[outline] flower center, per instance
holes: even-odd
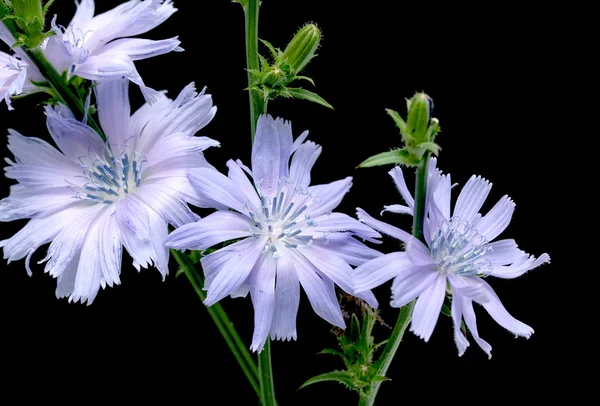
[[[308,229],[318,225],[306,211],[311,205],[320,203],[320,198],[297,185],[293,185],[290,179],[278,180],[276,192],[270,197],[262,193],[260,182],[257,186],[260,202],[260,207],[252,209],[247,203],[246,208],[254,223],[251,230],[253,236],[257,238],[263,236],[268,237],[265,246],[265,250],[270,252],[270,257],[279,258],[279,251],[282,247],[295,248],[312,245],[313,241],[313,235],[305,233]],[[323,233],[323,241],[328,244],[328,233]]]
[[[487,241],[485,237],[478,233],[469,222],[463,221],[456,217],[452,217],[450,221],[444,220],[437,228],[432,237],[430,245],[431,256],[438,262],[437,268],[442,273],[446,273],[451,272],[457,275],[464,276],[487,275],[492,270],[490,261],[484,258],[485,254],[492,250],[491,246]]]
[[[80,166],[83,170],[83,178],[87,181],[81,186],[71,186],[76,194],[75,198],[95,201],[99,203],[112,204],[120,198],[134,191],[136,187],[140,185],[142,170],[146,159],[134,150],[127,151],[128,147],[124,147],[119,157],[114,157],[108,146],[102,157],[94,152],[87,156],[80,158]]]

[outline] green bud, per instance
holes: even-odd
[[[27,27],[23,24],[29,24],[35,22],[42,22],[44,18],[42,4],[41,0],[17,0],[12,2],[12,6],[14,14],[17,18],[17,22],[19,26],[23,31],[27,31]]]
[[[432,99],[424,93],[416,93],[408,104],[407,129],[410,135],[418,142],[425,142],[429,141],[427,138],[427,133],[430,122],[433,104]]]
[[[268,85],[272,87],[276,86],[283,82],[287,77],[286,73],[279,67],[277,65],[273,66],[270,66],[265,72],[262,78],[262,83]]]
[[[0,8],[0,14],[8,14],[3,19],[7,27],[10,29],[17,40],[16,46],[24,46],[27,48],[33,48],[37,46],[46,38],[54,34],[52,31],[44,33],[43,30],[46,12],[53,0],[48,0],[44,6],[41,0],[16,0],[12,1],[6,0],[2,0],[3,5]],[[5,13],[10,9],[11,13]]]
[[[286,61],[294,74],[299,73],[315,55],[315,53],[320,43],[321,37],[321,31],[315,24],[308,24],[301,28],[287,46],[281,56],[281,61]]]

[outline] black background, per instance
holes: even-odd
[[[304,72],[315,80],[317,92],[335,107],[334,111],[299,100],[278,100],[269,104],[269,113],[292,120],[295,135],[309,128],[309,138],[323,146],[323,152],[314,169],[312,184],[327,183],[351,175],[355,184],[337,211],[353,214],[358,205],[377,217],[384,204],[401,203],[386,167],[356,170],[355,166],[367,157],[399,145],[399,133],[383,108],[392,108],[405,114],[405,98],[423,90],[433,98],[442,130],[436,141],[443,147],[438,165],[462,186],[472,174],[480,174],[494,183],[486,209],[506,193],[517,203],[512,223],[501,237],[514,238],[522,249],[537,256],[547,251],[554,261],[515,280],[494,280],[490,282],[511,314],[536,329],[531,339],[515,339],[478,307],[479,334],[494,347],[491,361],[473,342],[463,357],[457,357],[450,320],[442,315],[429,344],[407,333],[379,397],[378,405],[396,404],[407,389],[401,384],[415,370],[420,376],[485,383],[489,369],[520,371],[536,369],[558,370],[565,358],[561,308],[556,295],[563,287],[563,266],[557,241],[555,151],[551,141],[558,130],[552,125],[564,100],[558,90],[562,69],[555,45],[561,35],[555,22],[556,10],[490,6],[437,8],[428,3],[368,2],[359,7],[347,1],[305,0],[301,2],[265,0],[261,9],[259,36],[283,48],[303,22],[316,22],[324,32],[320,54]],[[121,286],[101,291],[91,307],[54,298],[55,281],[36,264],[31,278],[26,275],[23,261],[2,266],[0,285],[1,365],[15,377],[44,380],[54,373],[65,385],[78,374],[88,379],[91,386],[147,390],[148,382],[167,379],[181,382],[177,393],[194,398],[216,390],[228,404],[255,404],[254,395],[205,310],[184,277],[175,278],[175,262],[165,283],[154,268],[137,273],[127,259],[123,267]],[[222,147],[205,152],[207,159],[222,171],[228,158],[239,158],[249,164],[250,144],[244,46],[244,20],[241,6],[224,0],[174,2],[180,11],[144,37],[158,39],[179,35],[186,52],[135,62],[148,87],[168,90],[172,98],[191,80],[211,93],[219,111],[211,124],[199,133],[220,140]],[[315,315],[303,295],[298,318],[298,341],[273,343],[275,381],[280,405],[318,404],[331,397],[343,404],[353,404],[356,396],[335,383],[325,383],[297,391],[302,382],[313,375],[344,367],[339,360],[316,352],[336,345],[328,324]],[[48,139],[39,95],[14,102],[15,111],[8,112],[4,104],[0,106],[2,132],[11,127],[24,134]],[[227,299],[221,301],[248,344],[254,327],[250,299]],[[398,310],[390,308],[388,284],[375,290],[384,319],[392,326]],[[75,8],[71,1],[58,0],[51,9],[66,26]],[[1,223],[0,239],[10,238],[26,221]],[[408,230],[410,219],[387,214],[386,220]],[[97,12],[114,7],[119,1],[98,1]],[[131,87],[133,109],[142,103],[138,89]],[[389,240],[379,247],[386,253],[398,249],[396,242]],[[9,181],[2,177],[2,197],[8,196]],[[44,258],[46,248],[42,246],[33,260]],[[380,340],[388,334],[382,327],[376,331]],[[12,157],[2,141],[2,156]]]

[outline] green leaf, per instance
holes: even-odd
[[[399,149],[381,153],[370,157],[358,165],[357,168],[361,168],[386,165],[391,164],[395,165],[400,164],[410,166],[415,166],[419,164],[419,158],[412,156],[409,152],[404,149]]]
[[[269,50],[272,56],[275,60],[280,56],[281,52],[280,50],[275,48],[272,44],[265,40],[259,39]]]
[[[441,313],[449,317],[451,317],[451,311],[447,304],[443,304],[441,309]]]
[[[335,109],[331,105],[322,98],[315,93],[309,91],[301,88],[286,88],[286,92],[290,97],[307,100],[321,105],[331,109]]]
[[[317,355],[326,354],[335,355],[339,356],[343,358],[344,356],[345,355],[341,352],[336,350],[330,349],[324,349],[316,354],[319,354]]]
[[[309,82],[314,86],[316,86],[314,82],[311,78],[304,76],[296,76],[292,79],[295,80],[304,80]]]
[[[437,144],[433,142],[424,142],[417,145],[417,148],[422,148],[429,151],[433,153],[434,155],[439,156],[440,146]]]
[[[391,380],[391,379],[384,376],[378,375],[371,377],[371,382],[379,382]]]
[[[407,125],[406,123],[396,111],[389,109],[385,109],[388,114],[394,121],[397,126],[403,134],[408,133],[407,129]]]
[[[348,372],[344,371],[334,371],[315,376],[309,379],[298,388],[301,389],[309,385],[316,383],[330,381],[336,381],[342,383],[350,388],[354,388],[354,380]]]

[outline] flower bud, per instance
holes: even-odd
[[[44,7],[41,0],[12,0],[14,1],[3,0],[2,2],[4,7],[0,7],[0,15],[4,14],[9,9],[8,17],[3,20],[5,24],[17,39],[17,45],[29,48],[33,48],[39,45],[44,39],[53,34],[52,30],[43,34],[44,23],[46,10],[53,0],[47,1]]]
[[[315,55],[315,53],[320,43],[321,37],[321,31],[315,24],[308,24],[301,28],[287,46],[282,55],[281,60],[286,62],[291,68],[293,73],[296,74],[302,70]]]
[[[262,83],[270,86],[274,87],[278,85],[284,81],[287,77],[284,71],[276,65],[270,67],[264,74],[262,81]]]
[[[44,18],[41,0],[18,0],[11,2],[14,14],[17,18],[17,23],[22,30],[26,31],[28,29],[23,25],[33,22],[37,20],[41,23]]]
[[[408,106],[407,129],[410,136],[414,137],[419,142],[426,142],[430,140],[427,139],[427,132],[430,122],[433,105],[432,99],[424,93],[416,93],[410,101],[409,100]]]

